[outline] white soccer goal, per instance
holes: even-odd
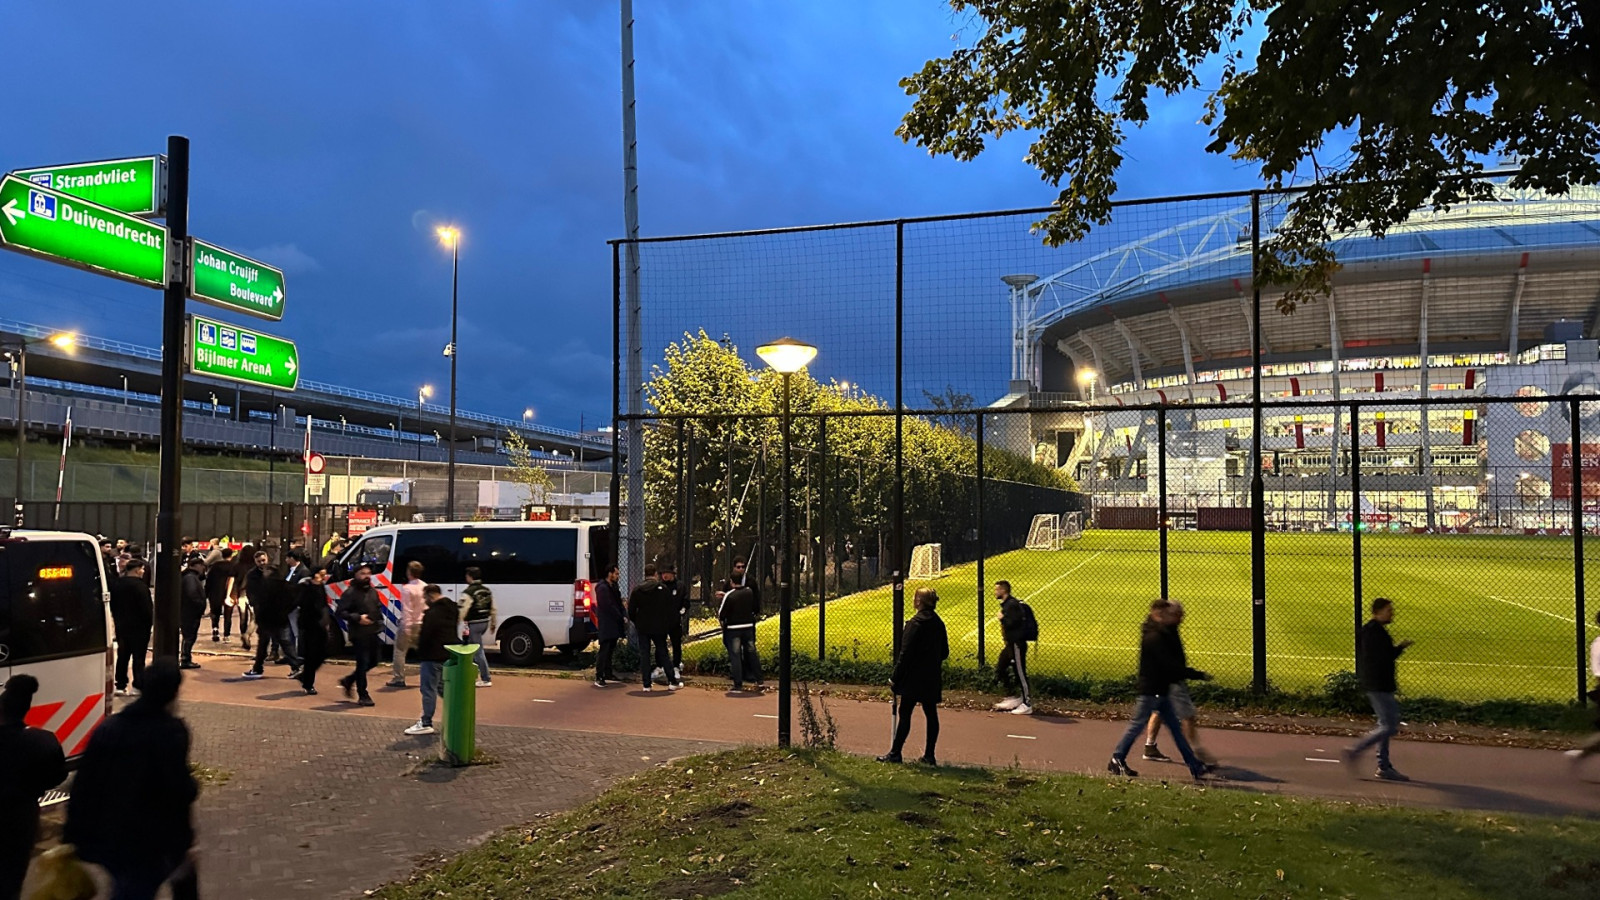
[[[1061,536],[1062,540],[1079,540],[1083,535],[1083,512],[1072,512],[1065,515],[1062,523]]]
[[[1025,547],[1029,550],[1057,550],[1061,548],[1062,536],[1062,527],[1061,516],[1054,514],[1038,514],[1033,518]]]
[[[942,576],[942,544],[936,543],[917,545],[913,550],[910,567],[909,578],[915,580],[929,580]]]

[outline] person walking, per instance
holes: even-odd
[[[162,885],[171,882],[173,897],[198,897],[191,851],[194,841],[192,809],[199,787],[189,768],[190,733],[185,723],[173,713],[183,674],[168,659],[158,659],[146,671],[143,695],[120,712],[105,719],[92,734],[73,783],[62,839],[75,846],[80,859],[104,867],[113,882],[112,900],[152,900]]]
[[[192,551],[187,559],[181,581],[181,595],[182,599],[180,624],[182,639],[180,669],[197,669],[201,667],[193,660],[193,649],[198,639],[201,621],[206,612],[208,603],[204,581],[205,573],[203,556]]]
[[[1009,580],[1000,580],[995,582],[995,595],[1000,605],[998,617],[1005,645],[996,661],[996,674],[1008,693],[1015,691],[1015,696],[1007,697],[995,705],[994,710],[1020,715],[1032,715],[1031,694],[1026,670],[1028,643],[1038,639],[1038,624],[1031,607],[1014,597]]]
[[[1600,752],[1600,636],[1591,645],[1591,674],[1594,680],[1594,685],[1588,693],[1588,700],[1595,705],[1596,715],[1594,722],[1596,730],[1580,747],[1567,751],[1565,755],[1576,765],[1586,758]],[[1596,613],[1595,624],[1600,626],[1600,613]]]
[[[950,654],[945,624],[936,612],[939,597],[933,588],[918,588],[913,599],[915,613],[903,627],[901,639],[901,654],[895,665],[889,684],[895,703],[894,715],[896,724],[892,747],[879,761],[897,763],[902,761],[902,750],[910,733],[912,712],[920,705],[926,720],[925,752],[919,761],[931,766],[938,765],[935,750],[940,728],[937,707],[942,700],[942,666]]]
[[[246,679],[257,679],[263,677],[266,658],[270,647],[277,646],[283,662],[291,666],[290,678],[297,678],[300,673],[300,660],[296,652],[289,624],[289,615],[296,605],[296,593],[291,585],[276,577],[270,566],[264,568],[257,566],[262,575],[252,600],[257,628],[257,639],[253,668],[243,674]],[[266,557],[262,552],[258,557]]]
[[[32,675],[20,674],[11,677],[0,691],[0,771],[6,774],[0,781],[0,900],[15,900],[19,897],[37,838],[40,816],[39,802],[44,794],[64,781],[67,775],[64,752],[53,733],[24,724],[40,684]]]
[[[355,654],[355,671],[341,679],[340,684],[347,698],[355,699],[359,705],[369,707],[375,705],[368,690],[367,674],[378,663],[378,646],[382,625],[382,604],[371,582],[371,568],[363,563],[356,569],[352,579],[338,601],[338,617],[347,624],[351,644]]]
[[[638,630],[644,651],[640,655],[641,682],[646,693],[653,690],[652,662],[670,691],[680,690],[682,685],[672,661],[668,645],[669,635],[676,626],[678,615],[675,592],[659,577],[646,579],[630,600],[630,616]],[[661,575],[672,574],[673,566],[664,563],[658,570]]]
[[[1380,596],[1371,602],[1371,617],[1357,634],[1357,677],[1362,690],[1366,692],[1377,719],[1376,727],[1355,744],[1342,751],[1341,755],[1348,768],[1354,772],[1360,755],[1375,746],[1378,768],[1374,776],[1382,780],[1402,782],[1411,780],[1392,766],[1389,753],[1391,737],[1398,732],[1401,714],[1397,698],[1397,659],[1414,642],[1407,640],[1395,643],[1387,628],[1394,616],[1393,602]]]
[[[491,589],[483,582],[481,571],[478,567],[467,567],[464,573],[469,583],[464,592],[467,601],[461,614],[468,631],[468,642],[479,645],[474,660],[479,672],[479,678],[475,687],[486,688],[493,685],[484,647],[485,636],[497,628],[497,614]]]
[[[660,569],[660,580],[669,598],[669,605],[672,611],[672,617],[667,635],[671,653],[672,667],[681,682],[682,669],[682,645],[689,626],[690,616],[690,602],[687,587],[677,581],[675,569],[672,565],[666,565]]]
[[[223,545],[217,553],[216,561],[208,562],[205,580],[205,589],[212,629],[211,641],[215,643],[231,638],[233,611],[229,596],[231,591],[234,565],[232,561],[233,553],[231,549]]]
[[[628,621],[628,639],[641,666],[648,654],[648,648],[637,617],[649,604],[645,597],[647,589],[653,591],[659,580],[654,563],[647,563],[643,569],[643,579],[629,594],[626,605],[626,613]]]
[[[143,560],[133,560],[128,563],[123,572],[110,586],[110,606],[117,646],[114,682],[116,695],[125,696],[142,690],[142,680],[153,621],[153,599],[149,585],[144,579],[145,568]],[[130,664],[132,674],[131,683],[129,679]]]
[[[1126,757],[1134,742],[1145,733],[1151,713],[1157,713],[1173,734],[1173,739],[1194,780],[1203,780],[1207,771],[1205,765],[1194,753],[1183,733],[1174,713],[1170,691],[1171,685],[1188,677],[1205,678],[1204,674],[1183,667],[1167,635],[1172,603],[1162,598],[1152,603],[1147,618],[1142,624],[1137,680],[1138,704],[1129,726],[1113,751],[1107,768],[1112,774],[1134,777],[1138,774],[1127,765]]]
[[[721,623],[724,646],[728,654],[733,693],[745,691],[744,681],[747,676],[759,684],[762,680],[759,657],[746,649],[755,641],[755,594],[749,586],[739,585],[724,593],[718,611],[718,618]],[[747,665],[747,659],[754,657],[755,662],[754,668]]]
[[[387,684],[392,687],[406,688],[406,654],[417,642],[421,624],[427,605],[424,595],[425,582],[421,579],[425,568],[420,562],[413,560],[406,565],[407,581],[401,586],[400,595],[401,600],[400,625],[395,632],[392,662],[393,675]]]
[[[597,636],[599,647],[596,658],[595,685],[602,688],[612,681],[618,681],[613,668],[613,658],[618,641],[623,637],[627,623],[620,588],[620,573],[617,565],[613,564],[608,567],[605,579],[595,586]]]
[[[438,698],[442,691],[444,666],[449,656],[446,647],[456,641],[459,634],[459,611],[455,602],[444,596],[439,585],[429,584],[423,587],[422,596],[426,609],[419,627],[417,641],[421,702],[421,716],[417,723],[405,729],[404,734],[414,736],[434,734],[433,720]]]
[[[317,672],[326,660],[332,624],[326,590],[328,571],[325,567],[319,567],[297,585],[297,610],[300,627],[298,642],[301,666],[298,679],[307,695],[316,695],[315,680]]]
[[[1189,694],[1186,680],[1179,680],[1170,685],[1169,694],[1175,717],[1179,720],[1187,740],[1195,755],[1209,767],[1215,767],[1217,760],[1200,743],[1194,703]],[[1210,675],[1189,668],[1185,649],[1181,639],[1180,628],[1185,616],[1184,606],[1176,601],[1171,601],[1166,632],[1170,652],[1176,655],[1178,671],[1198,680],[1210,680]],[[1172,761],[1156,746],[1161,727],[1161,720],[1158,714],[1152,714],[1148,721],[1143,759],[1149,761]]]
[[[299,645],[298,602],[298,585],[311,574],[308,557],[301,541],[296,541],[287,554],[288,570],[283,579],[290,587],[291,602],[289,616],[289,634],[291,639],[289,647],[297,653]]]
[[[258,554],[253,545],[246,543],[235,556],[233,578],[230,590],[230,598],[237,613],[237,624],[239,633],[241,649],[248,651],[251,647],[250,635],[252,614],[251,599],[247,586],[251,574],[256,571]]]

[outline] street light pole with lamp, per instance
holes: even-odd
[[[14,501],[14,523],[17,528],[23,527],[23,469],[26,438],[26,363],[28,347],[42,341],[21,335],[13,335],[0,340],[6,358],[10,360],[15,372],[16,406],[16,442]],[[65,352],[71,352],[76,345],[77,334],[69,332],[60,332],[41,340]]]
[[[454,226],[442,226],[435,230],[442,243],[452,249],[452,292],[450,341],[445,350],[445,355],[450,358],[450,395],[447,502],[448,520],[455,517],[456,457],[458,327],[458,290],[460,230]]]
[[[418,397],[418,419],[420,424],[425,404],[426,399],[433,395],[434,390],[431,385],[425,384],[419,388]],[[421,462],[422,456],[422,440],[417,441],[417,460]]]
[[[781,581],[779,656],[778,745],[788,747],[791,740],[791,620],[795,561],[791,525],[792,513],[791,472],[792,468],[791,413],[791,383],[793,374],[805,368],[817,354],[817,347],[786,337],[757,348],[757,355],[770,367],[781,374],[783,382],[781,429],[783,468],[781,487],[782,494],[781,536],[783,551],[783,567]]]
[[[1084,369],[1078,373],[1078,380],[1083,384],[1087,386],[1088,393],[1087,402],[1092,404],[1095,400],[1095,388],[1098,378],[1098,373],[1092,369]]]

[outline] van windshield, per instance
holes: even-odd
[[[86,541],[37,541],[17,540],[0,543],[0,663],[13,666],[37,661],[105,651],[107,644],[105,613],[97,548]]]

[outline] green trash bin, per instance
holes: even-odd
[[[477,672],[474,658],[479,649],[478,644],[464,645],[449,645],[445,648],[449,656],[444,666],[442,705],[442,728],[441,759],[452,767],[469,765],[475,756],[475,707]]]

